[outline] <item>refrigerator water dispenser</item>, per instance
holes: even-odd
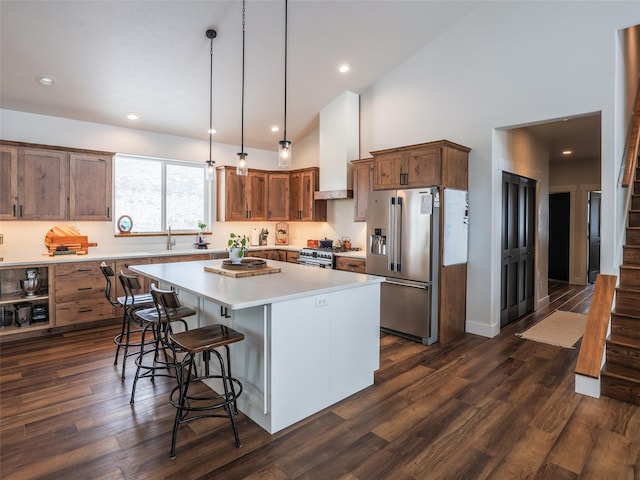
[[[371,250],[371,254],[376,255],[386,255],[386,236],[378,233],[379,229],[376,229],[376,233],[373,235],[371,235],[370,242]]]

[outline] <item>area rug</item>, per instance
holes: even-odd
[[[515,334],[525,339],[567,348],[572,348],[580,339],[584,333],[586,323],[587,315],[583,314],[557,310],[523,333]]]

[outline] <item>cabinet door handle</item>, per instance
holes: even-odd
[[[81,309],[77,311],[80,313],[87,313],[92,311],[94,309]]]
[[[77,270],[77,272],[90,272],[93,270],[91,269],[81,269]]]
[[[77,289],[79,290],[77,291],[83,291],[92,290],[92,287],[82,287]]]
[[[23,216],[23,207],[22,203],[19,207],[19,217],[22,218]]]
[[[16,217],[16,209],[17,211],[16,206],[17,208],[16,204],[13,204],[13,217]]]

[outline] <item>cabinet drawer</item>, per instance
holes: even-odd
[[[104,294],[106,283],[104,278],[92,277],[88,277],[81,280],[68,278],[69,279],[56,280],[55,285],[55,295],[56,303],[60,303],[84,299],[89,299],[106,301]]]
[[[297,251],[287,251],[286,254],[286,261],[290,263],[298,263],[299,261],[299,252]]]
[[[55,268],[56,284],[58,278],[71,277],[77,278],[79,276],[94,276],[101,279],[102,283],[105,283],[105,279],[101,272],[99,267],[101,262],[97,261],[95,262],[77,262],[58,265]]]
[[[362,259],[345,257],[346,256],[336,256],[336,270],[342,270],[349,271],[359,273],[366,273],[366,260]]]
[[[103,297],[103,301],[101,301],[91,298],[86,299],[56,304],[56,326],[60,326],[113,318],[116,316],[113,308]]]

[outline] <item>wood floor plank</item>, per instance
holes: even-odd
[[[531,478],[531,472],[537,472],[540,468],[544,460],[547,453],[555,442],[557,437],[533,426],[529,426],[513,445],[508,449],[506,454],[493,471],[491,476],[494,478],[505,479],[522,479]]]
[[[375,375],[375,385],[271,436],[241,413],[237,419],[243,448],[235,448],[228,420],[216,419],[194,422],[179,428],[177,458],[171,461],[168,455],[175,411],[167,402],[173,379],[143,380],[138,385],[135,405],[129,405],[134,363],[129,360],[125,380],[120,380],[120,366],[113,366],[115,325],[2,344],[0,359],[0,478],[182,479],[357,480],[509,479],[591,479],[640,480],[640,407],[610,399],[585,397],[574,393],[574,369],[578,351],[524,340],[516,336],[556,309],[587,311],[591,288],[551,282],[549,286],[550,304],[502,328],[493,340],[469,334],[449,344],[428,346],[384,333],[380,337],[380,368]]]
[[[109,452],[120,450],[120,447],[117,441],[111,437],[99,441],[91,444],[87,444],[76,449],[70,450],[51,457],[39,457],[36,452],[25,452],[25,456],[28,458],[21,467],[17,468],[10,472],[6,472],[3,465],[3,478],[6,480],[23,480],[29,478],[35,478],[50,475],[52,478],[67,468],[75,468],[78,464],[90,462],[94,459],[97,459]]]

